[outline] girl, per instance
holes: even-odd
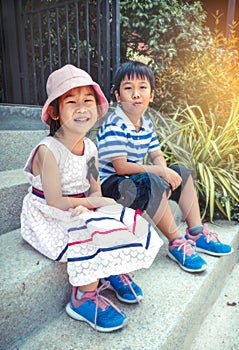
[[[138,211],[122,207],[112,199],[102,197],[99,180],[97,165],[97,152],[95,144],[85,136],[95,123],[98,116],[103,116],[108,108],[108,103],[100,88],[85,71],[68,64],[50,75],[47,82],[47,90],[48,98],[43,107],[41,120],[50,126],[50,135],[41,141],[32,151],[25,167],[25,173],[31,185],[31,189],[24,199],[21,217],[21,236],[38,251],[51,259],[67,263],[67,268],[70,283],[73,287],[70,301],[66,307],[66,312],[75,319],[86,322],[99,331],[109,332],[123,327],[127,316],[107,299],[100,294],[102,290],[109,287],[115,291],[119,299],[128,302],[136,302],[143,298],[142,291],[127,273],[136,269],[150,266],[154,259],[162,243],[157,234],[147,222],[140,216]],[[99,287],[99,280],[103,284]]]

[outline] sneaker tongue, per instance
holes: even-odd
[[[97,303],[97,307],[102,309],[103,311],[107,308],[108,304],[109,303],[105,302],[106,298],[99,294],[95,291],[91,292],[85,292],[82,296],[82,301],[88,300],[92,300],[96,305]]]
[[[81,296],[86,299],[91,299],[95,297],[96,293],[97,292],[93,291],[91,292],[86,292]]]
[[[174,240],[173,240],[172,244],[177,246],[180,245],[185,242],[185,239],[183,238],[178,238]]]
[[[185,254],[190,256],[194,254],[195,252],[194,248],[192,246],[189,241],[184,238],[177,238],[179,239],[175,239],[172,243],[173,246],[180,247],[180,249],[182,249]],[[191,243],[193,243],[192,241]]]

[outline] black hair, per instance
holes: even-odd
[[[50,131],[49,136],[54,136],[55,134],[60,128],[61,127],[59,119],[55,120],[52,118],[50,118]],[[51,104],[49,105],[54,107],[54,111],[55,115],[59,115],[59,104],[60,98],[58,97],[50,103]]]
[[[136,76],[138,78],[146,78],[148,79],[150,83],[151,91],[155,90],[155,79],[154,74],[151,69],[150,67],[143,63],[138,61],[127,61],[117,68],[115,74],[114,73],[113,86],[113,94],[116,90],[119,94],[120,86],[120,85],[122,81],[126,77],[129,79]]]

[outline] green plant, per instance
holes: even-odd
[[[165,69],[161,69],[160,65],[157,65],[156,76],[156,91],[155,106],[160,106],[161,112],[168,114],[173,113],[181,106],[185,105],[185,102],[190,105],[199,105],[207,117],[208,110],[212,112],[216,115],[216,123],[222,125],[226,124],[228,112],[232,104],[239,100],[239,52],[238,50],[239,38],[235,35],[238,24],[234,21],[230,27],[230,38],[226,39],[224,35],[219,31],[218,26],[220,15],[218,12],[215,16],[216,22],[216,26],[212,36],[212,40],[209,40],[203,51],[191,54],[190,59],[183,60],[184,65],[179,65],[178,62],[172,61]],[[158,57],[150,57],[157,63]]]
[[[215,212],[215,206],[230,221],[233,203],[238,203],[239,199],[239,127],[239,104],[232,106],[231,111],[224,126],[219,126],[215,124],[215,114],[209,113],[207,120],[202,110],[199,106],[187,106],[183,109],[179,109],[173,118],[164,118],[158,114],[149,109],[149,113],[154,123],[156,132],[161,143],[162,148],[170,164],[181,164],[194,170],[194,175],[196,188],[200,202],[204,202],[206,206],[202,210],[202,218],[209,213],[210,220],[213,220]],[[223,197],[223,204],[219,201]]]
[[[190,58],[193,53],[203,51],[210,35],[209,29],[205,27],[206,18],[206,14],[200,1],[162,0],[148,0],[142,1],[138,0],[126,1],[121,0],[121,25],[122,29],[121,40],[121,57],[126,57],[131,58],[132,54],[145,55],[149,56],[160,70],[165,68],[173,61],[184,66],[185,60]]]

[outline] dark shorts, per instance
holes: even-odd
[[[162,178],[152,173],[142,173],[129,176],[124,176],[112,175],[101,185],[103,196],[113,198],[119,203],[124,206],[143,211],[146,211],[148,215],[152,218],[159,207],[164,192],[169,193],[170,189],[170,185],[165,182]],[[170,166],[170,168],[177,172],[182,177],[182,184],[174,191],[173,191],[169,199],[178,202],[182,191],[188,179],[192,172],[191,170],[182,166]]]

